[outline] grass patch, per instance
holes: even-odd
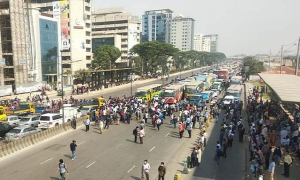
[[[263,98],[263,100],[269,100],[274,99],[275,96],[274,95],[273,89],[272,91],[271,88],[268,87],[267,93],[264,93]],[[260,86],[258,87],[265,86],[267,85],[264,83],[259,82],[261,81],[255,81],[251,80],[253,81],[248,81],[248,83],[250,83],[254,85],[255,86]]]

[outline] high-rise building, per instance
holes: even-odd
[[[218,52],[218,36],[217,34],[214,34],[210,35],[204,35],[202,39],[203,39],[202,42],[202,51],[211,52]]]
[[[192,18],[184,17],[183,15],[179,15],[172,19],[171,27],[171,31],[170,36],[171,40],[170,43],[180,50],[183,51],[188,51],[193,50],[194,42],[194,21],[196,21]]]
[[[15,86],[19,84],[23,84],[28,82],[28,78],[29,76],[28,71],[32,66],[32,58],[30,48],[31,48],[30,39],[30,33],[28,30],[28,23],[27,19],[28,15],[26,7],[27,6],[24,0],[2,0],[0,3],[0,67],[0,86],[7,85],[11,85]]]
[[[92,28],[92,51],[94,52],[96,48],[100,47],[102,45],[113,45],[118,48],[119,48],[122,53],[120,58],[116,62],[118,66],[123,66],[120,64],[126,65],[128,62],[128,58],[130,49],[135,45],[140,43],[141,20],[140,17],[132,15],[123,11],[123,9],[119,8],[111,8],[109,9],[101,9],[97,10],[92,13],[92,19],[93,23]]]
[[[40,13],[44,16],[48,16],[60,20],[60,41],[61,45],[59,51],[59,57],[62,57],[62,64],[64,80],[64,84],[72,84],[72,76],[67,74],[69,74],[80,69],[84,69],[90,67],[92,58],[91,43],[91,0],[63,0],[59,1],[55,0],[31,0],[31,7],[40,9]]]
[[[202,51],[202,44],[203,34],[195,34],[194,37],[194,43],[193,50],[198,51]]]
[[[159,10],[154,10],[146,11],[142,17],[142,42],[151,41],[159,41],[167,43],[170,43],[170,24],[172,20],[172,13],[174,12],[169,9],[163,9]]]

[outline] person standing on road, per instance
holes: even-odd
[[[181,123],[180,121],[179,126],[179,135],[181,139],[183,137],[184,129],[184,123]]]
[[[159,117],[156,121],[157,130],[159,131],[160,126],[162,123],[161,119]]]
[[[166,173],[166,167],[164,166],[164,162],[161,162],[160,166],[158,168],[158,180],[164,180],[164,177]]]
[[[191,138],[192,130],[192,122],[187,125],[187,129],[189,137],[190,138]]]
[[[140,131],[138,133],[140,140],[140,144],[143,144],[143,137],[145,136],[145,132],[144,129],[140,129]]]
[[[105,124],[104,129],[109,129],[109,127],[111,120],[110,115],[106,115],[105,120]]]
[[[216,166],[219,167],[220,163],[221,151],[219,147],[220,146],[216,146],[215,155]]]
[[[270,164],[268,168],[269,175],[270,179],[269,177],[270,180],[274,180],[274,174],[276,165],[275,162],[275,158],[272,158],[272,162]]]
[[[65,174],[66,172],[69,173],[69,172],[66,165],[63,161],[63,159],[60,159],[59,162],[57,172],[58,170],[62,179],[63,180],[67,179],[65,178]]]
[[[289,169],[292,163],[292,159],[291,156],[290,156],[288,151],[286,151],[284,158],[284,174],[283,175],[287,178],[288,178],[290,173],[289,174]]]
[[[142,170],[141,175],[142,173],[142,178],[140,179],[145,180],[149,180],[149,177],[150,165],[146,159],[142,165]]]
[[[76,151],[77,145],[75,140],[74,139],[70,145],[70,149],[72,154],[71,153],[71,158],[73,161],[76,157]]]
[[[84,123],[86,127],[86,132],[89,131],[90,121],[90,119],[88,117],[84,122]]]
[[[137,125],[136,127],[133,131],[134,138],[134,142],[137,143],[138,129],[139,127]]]
[[[76,129],[76,120],[74,115],[71,123],[73,128]]]
[[[103,132],[103,130],[104,124],[102,120],[99,120],[99,133],[102,134]]]

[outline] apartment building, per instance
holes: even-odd
[[[171,25],[173,11],[169,9],[163,9],[159,10],[150,10],[145,12],[142,16],[142,42],[151,41],[159,41],[167,43],[171,43],[170,36],[170,23]]]
[[[194,37],[194,41],[193,50],[198,51],[202,51],[202,44],[203,34],[195,34]]]
[[[170,35],[171,40],[170,43],[180,50],[183,51],[188,51],[193,50],[194,46],[194,24],[195,20],[193,18],[185,17],[182,15],[178,15],[173,19],[172,19]]]
[[[140,43],[141,20],[140,17],[131,15],[131,14],[126,12],[121,8],[111,8],[107,9],[101,9],[97,10],[92,13],[92,50],[93,52],[102,45],[113,45],[118,48],[119,48],[122,53],[120,58],[116,62],[118,67],[124,66],[128,66],[128,58],[130,50],[133,46]]]
[[[202,51],[211,52],[218,52],[218,34],[213,34],[211,35],[203,35],[202,42]]]

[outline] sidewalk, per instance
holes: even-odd
[[[109,87],[102,90],[94,91],[89,92],[91,93],[87,93],[76,95],[74,95],[74,97],[79,98],[84,98],[88,95],[89,96],[101,93],[104,93],[108,91],[114,91],[120,89],[121,89],[132,86],[131,85],[131,83],[127,83],[122,85]],[[172,74],[170,74],[170,77],[168,82],[170,82],[172,78],[174,78],[180,75],[180,74],[183,75],[190,72],[191,74],[188,76],[192,75],[192,71],[195,75],[199,70],[204,69],[208,67],[200,67],[202,68],[198,68],[186,71],[179,72]],[[8,96],[1,97],[1,99],[13,99],[17,96],[22,101],[26,101],[26,99],[29,95],[30,97],[30,93],[23,93],[25,94],[21,94]],[[154,78],[143,80],[134,81],[132,84],[134,86],[146,83],[152,82],[158,80],[160,80],[160,76],[159,78]],[[46,91],[47,94],[50,99],[55,99],[53,100],[60,99],[61,99],[61,96],[57,96],[57,91],[53,90],[51,91]],[[71,90],[67,90],[66,92],[65,90],[65,97],[69,97],[71,94]],[[32,91],[31,96],[40,94],[42,92],[33,92]]]

